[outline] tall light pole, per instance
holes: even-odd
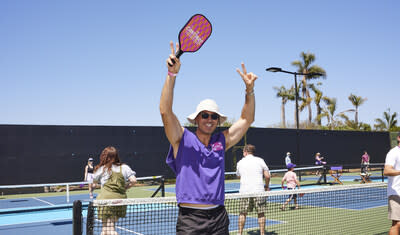
[[[281,69],[283,68],[275,67],[270,67],[266,69],[266,71],[273,72],[279,72],[286,73],[294,75],[295,89],[295,104],[296,126],[296,137],[297,157],[298,162],[300,162],[300,155],[299,136],[299,123],[298,104],[298,90],[297,79],[297,75],[314,76],[323,76],[323,74],[321,73],[308,73],[292,72]]]

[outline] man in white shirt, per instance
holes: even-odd
[[[269,186],[270,176],[269,169],[262,158],[254,156],[255,150],[255,146],[247,143],[243,150],[243,157],[237,164],[237,169],[236,173],[240,178],[240,193],[260,193],[265,191],[269,191]],[[245,223],[247,212],[252,211],[254,207],[258,214],[258,221],[260,228],[260,235],[265,235],[265,217],[264,213],[266,209],[266,197],[259,197],[257,198],[244,198],[240,203],[239,228],[239,234],[242,234]],[[264,186],[263,179],[263,175],[265,179],[265,184]]]
[[[291,153],[289,152],[287,152],[285,159],[285,163],[287,168],[288,164],[292,163],[291,160],[290,155],[291,157]]]
[[[400,234],[400,132],[398,132],[397,139],[398,145],[391,149],[388,153],[386,157],[384,171],[384,175],[388,177],[388,186],[387,190],[388,200],[388,218],[392,221],[392,225],[389,231],[389,235],[396,235]]]

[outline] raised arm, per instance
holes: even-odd
[[[165,131],[167,138],[172,146],[174,150],[174,156],[176,156],[178,147],[183,134],[184,130],[175,114],[174,114],[172,110],[173,98],[173,94],[176,77],[180,69],[181,64],[179,59],[175,57],[175,52],[174,47],[172,42],[170,42],[171,52],[166,62],[168,70],[168,72],[162,91],[160,101],[160,112],[164,126]],[[178,48],[178,44],[176,44],[176,48]],[[171,64],[172,66],[168,65]]]
[[[238,68],[237,71],[242,78],[245,84],[246,88],[245,103],[242,109],[241,115],[238,121],[237,121],[228,129],[224,131],[226,142],[226,150],[227,150],[236,144],[243,136],[247,131],[251,124],[253,123],[255,114],[255,104],[254,87],[254,83],[257,78],[255,74],[251,73],[247,73],[244,63],[242,63],[242,72]]]

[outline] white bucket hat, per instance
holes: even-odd
[[[221,124],[225,122],[227,118],[226,116],[219,112],[219,110],[218,106],[214,100],[210,99],[206,99],[202,101],[197,105],[196,112],[195,112],[189,115],[187,118],[190,123],[195,124],[195,119],[199,113],[203,111],[207,111],[216,113],[220,116],[219,120]]]

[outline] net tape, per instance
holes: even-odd
[[[298,189],[291,191],[286,190],[280,191],[268,191],[260,193],[233,193],[225,194],[225,200],[241,198],[255,197],[266,196],[273,196],[299,194],[303,193],[305,194],[326,192],[343,191],[347,190],[363,188],[363,189],[370,188],[383,187],[387,187],[387,183],[383,182],[377,183],[371,183],[363,185],[354,184],[354,185],[329,186],[325,186],[317,188]],[[120,199],[98,200],[93,200],[93,206],[113,206],[126,205],[137,204],[160,203],[176,203],[176,197],[159,197],[155,198],[136,198]]]

